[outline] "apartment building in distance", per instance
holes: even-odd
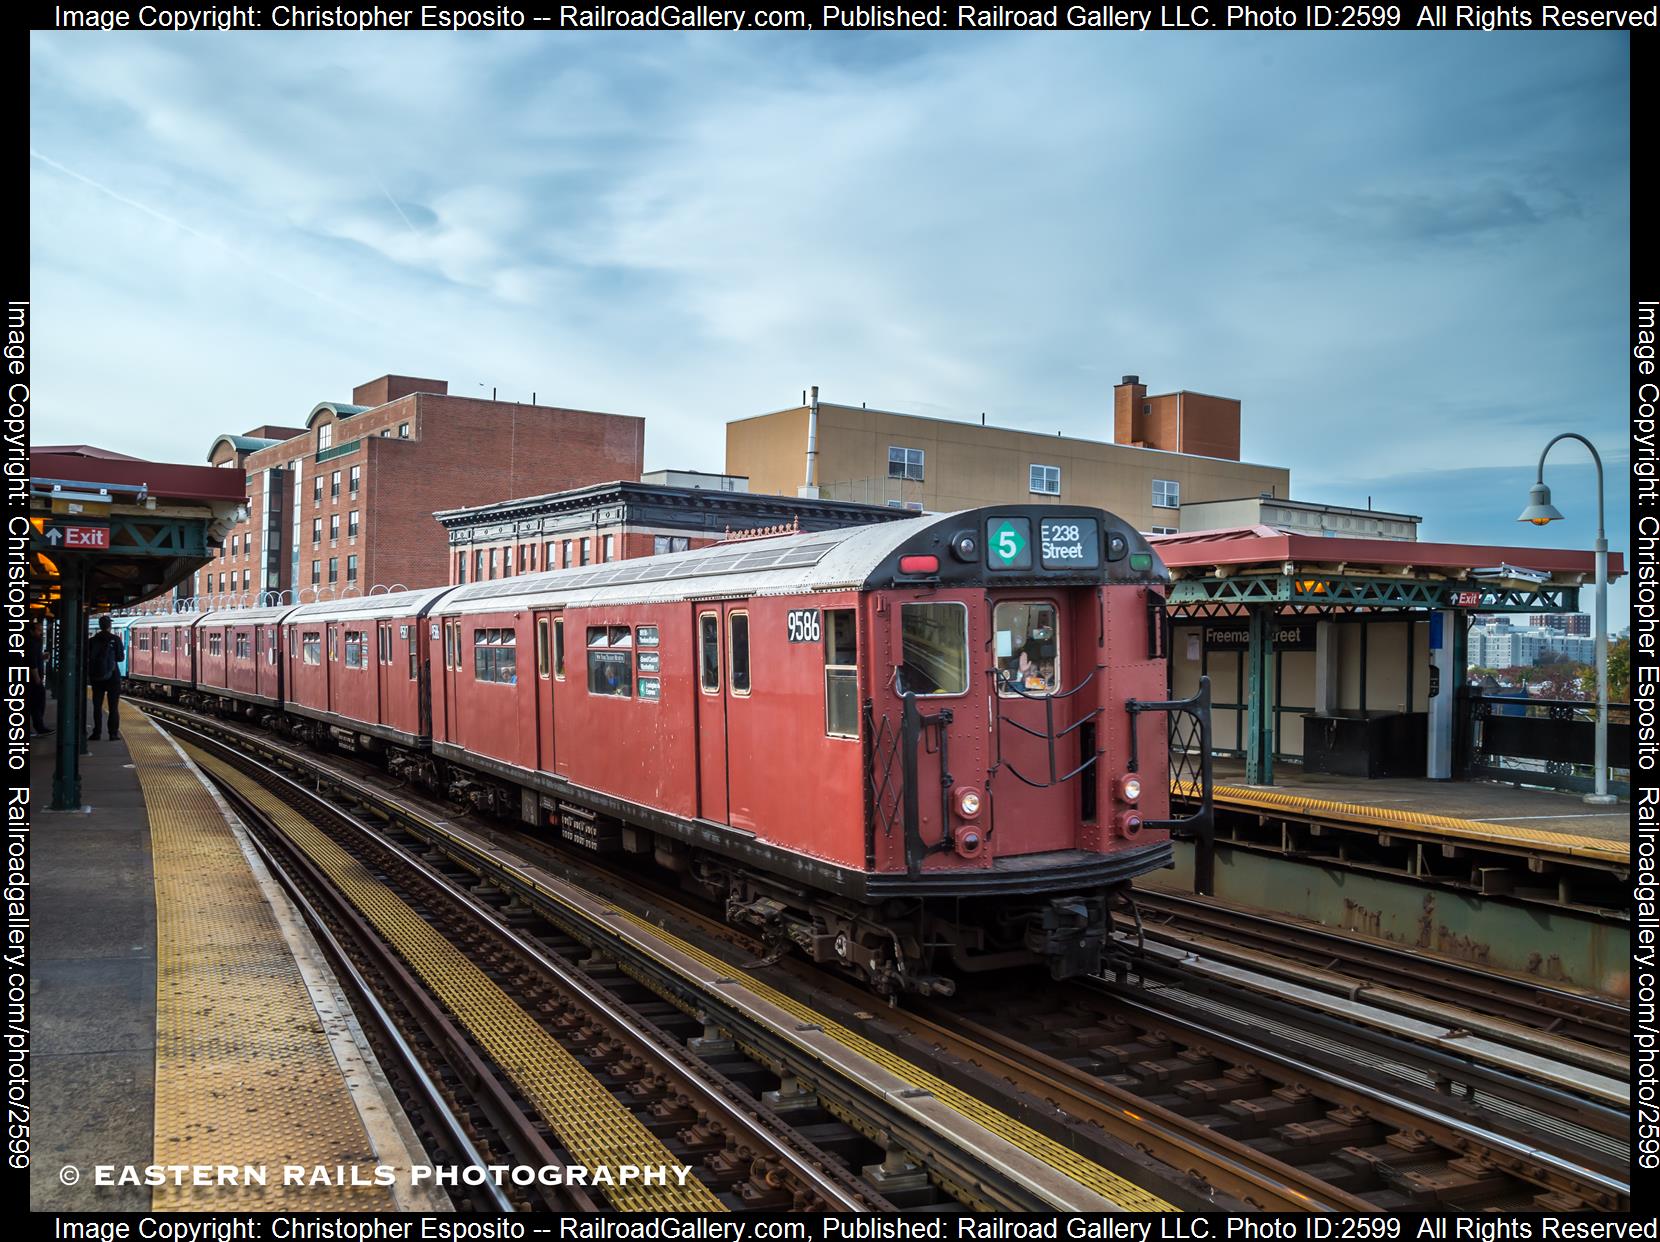
[[[1241,404],[1238,400],[1183,391],[1150,396],[1138,376],[1128,375],[1114,388],[1110,442],[824,402],[813,389],[799,406],[727,423],[726,472],[749,477],[751,492],[823,498],[937,512],[994,504],[1042,502],[1093,505],[1108,509],[1150,533],[1176,533],[1183,503],[1262,494],[1290,495],[1288,469],[1239,461]]]
[[[639,476],[643,460],[644,419],[621,415],[451,395],[444,380],[388,374],[354,388],[351,401],[321,401],[312,408],[301,427],[267,426],[214,440],[209,463],[246,474],[249,516],[229,532],[215,556],[180,593],[201,608],[365,594],[377,588],[437,586],[449,581],[449,544],[432,519],[433,511]]]
[[[1265,493],[1258,496],[1226,500],[1184,501],[1181,514],[1183,528],[1189,531],[1264,526],[1295,534],[1405,542],[1417,540],[1421,516],[1364,508],[1295,501]]]

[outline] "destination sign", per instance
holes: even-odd
[[[1040,524],[1041,559],[1043,568],[1069,570],[1100,568],[1101,563],[1100,533],[1097,521],[1084,517],[1042,518]]]

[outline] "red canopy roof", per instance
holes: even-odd
[[[1595,573],[1595,554],[1590,551],[1551,548],[1435,543],[1316,536],[1287,533],[1267,525],[1149,537],[1149,541],[1172,571],[1223,565],[1261,565],[1269,569],[1291,562],[1303,565],[1342,563],[1355,570],[1380,566],[1425,570],[1455,576],[1464,571],[1507,565],[1555,575],[1583,575],[1588,579]],[[1609,557],[1610,580],[1623,574],[1623,557],[1612,552]]]
[[[214,503],[237,503],[246,499],[246,477],[241,470],[152,462],[88,445],[30,446],[30,478],[130,488],[143,486],[156,501],[190,501]]]

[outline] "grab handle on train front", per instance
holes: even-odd
[[[1138,717],[1152,711],[1168,714],[1167,740],[1170,756],[1170,796],[1196,803],[1196,810],[1188,816],[1161,821],[1146,821],[1145,827],[1166,829],[1176,839],[1189,839],[1208,844],[1214,835],[1213,771],[1211,741],[1211,692],[1209,676],[1200,676],[1198,691],[1188,698],[1162,701],[1127,700],[1126,706],[1130,719],[1130,772],[1139,770]]]

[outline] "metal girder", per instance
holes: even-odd
[[[109,519],[110,547],[92,553],[99,558],[145,556],[207,559],[207,520],[131,515],[116,515]],[[63,554],[63,549],[54,546],[38,531],[31,536],[31,549],[54,557]]]
[[[1553,584],[1514,586],[1429,579],[1390,578],[1305,572],[1293,574],[1246,575],[1177,580],[1167,595],[1171,609],[1187,615],[1219,615],[1221,605],[1231,609],[1258,604],[1275,604],[1303,611],[1325,611],[1361,608],[1438,610],[1456,608],[1471,612],[1569,612],[1577,610],[1579,587]]]

